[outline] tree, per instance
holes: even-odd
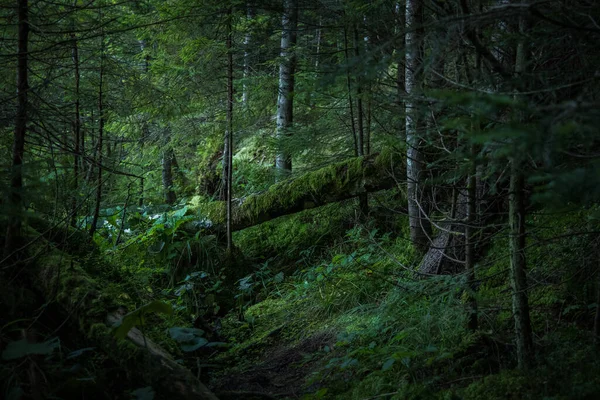
[[[227,249],[230,253],[233,249],[232,228],[233,215],[232,211],[233,189],[232,191],[233,168],[233,108],[234,104],[233,89],[233,59],[232,38],[233,34],[232,21],[232,9],[229,7],[227,15],[227,37],[226,41],[227,59],[227,104],[226,121],[225,142],[224,163],[225,167],[224,176],[226,176],[226,192],[227,226]]]
[[[528,295],[528,287],[526,273],[526,259],[525,255],[526,237],[526,222],[525,189],[522,158],[516,151],[510,160],[510,175],[509,214],[511,266],[511,278],[514,322],[517,347],[517,355],[519,366],[523,368],[530,366],[533,358],[533,344]],[[527,22],[525,16],[520,16],[518,27],[519,39],[516,52],[515,74],[519,84],[523,84],[522,80],[528,61],[527,55],[529,51],[526,44]]]
[[[411,240],[417,248],[424,252],[429,243],[430,234],[430,225],[425,210],[425,203],[423,185],[424,176],[423,165],[423,158],[421,150],[421,140],[419,131],[422,125],[418,101],[418,97],[422,87],[423,67],[423,35],[422,31],[423,15],[423,0],[406,0],[406,50],[405,73],[405,88],[407,95],[407,100],[405,101],[406,129],[407,190],[409,223]]]
[[[29,89],[28,70],[29,55],[28,51],[29,39],[29,13],[28,0],[17,0],[18,14],[17,87],[18,108],[16,113],[12,153],[12,159],[9,204],[11,211],[6,233],[4,252],[4,257],[8,257],[17,250],[21,237],[22,216],[23,208],[22,200],[23,182],[23,161],[27,131],[28,115],[28,93]]]
[[[103,183],[103,147],[105,120],[104,97],[104,70],[105,66],[104,62],[105,58],[105,42],[104,29],[101,27],[100,38],[100,55],[97,111],[98,109],[98,136],[95,150],[97,155],[94,160],[97,164],[96,187],[96,191],[95,202],[91,225],[89,233],[90,237],[93,238],[96,231],[99,218],[102,198]],[[99,17],[100,25],[102,22],[102,6],[99,9]]]
[[[294,94],[296,62],[295,50],[297,35],[298,5],[297,0],[284,0],[284,10],[282,18],[281,53],[280,52],[279,84],[276,121],[277,125],[276,136],[279,141],[283,142],[286,135],[288,135],[293,122]],[[276,156],[276,168],[281,172],[291,172],[292,168],[292,162],[291,157],[288,152],[281,143],[279,150]]]

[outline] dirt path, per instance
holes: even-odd
[[[327,345],[331,346],[333,341],[332,335],[318,334],[293,345],[282,345],[266,348],[259,361],[252,367],[238,373],[226,374],[213,383],[213,388],[221,400],[235,399],[297,399],[309,392],[313,392],[319,389],[319,382],[307,386],[307,381],[320,364],[321,360],[318,353]]]

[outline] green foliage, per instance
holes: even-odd
[[[31,343],[25,338],[18,341],[10,342],[2,352],[2,359],[6,361],[12,360],[29,356],[30,355],[48,355],[52,353],[60,347],[60,339],[56,337],[41,343]]]
[[[135,326],[144,326],[147,314],[152,313],[158,313],[168,315],[172,315],[173,311],[172,307],[170,305],[160,301],[154,301],[139,308],[127,314],[118,322],[114,325],[114,335],[119,339],[125,339],[129,331]]]

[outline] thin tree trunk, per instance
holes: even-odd
[[[139,198],[138,203],[139,207],[143,207],[144,203],[144,179],[143,176],[140,180],[139,189]]]
[[[359,144],[354,115],[354,109],[352,92],[352,88],[349,63],[347,29],[348,28],[344,27],[344,51],[346,66],[346,79],[348,95],[348,100],[350,116],[351,127],[351,131],[353,136],[354,152],[355,157],[359,157]]]
[[[116,239],[114,243],[116,247],[119,243],[120,243],[123,232],[125,228],[126,215],[127,209],[128,208],[131,195],[131,183],[130,183],[127,188],[127,195],[125,200],[121,217],[120,226],[118,234]]]
[[[170,205],[172,205],[177,201],[177,197],[174,190],[173,173],[173,165],[174,153],[173,148],[169,145],[167,149],[164,151],[162,161],[162,179],[163,187],[165,195],[165,202]]]
[[[73,128],[74,134],[74,154],[73,187],[70,222],[72,226],[76,227],[77,215],[77,204],[79,180],[81,156],[80,155],[81,118],[80,113],[80,80],[79,57],[77,38],[75,32],[71,36],[73,41],[72,48],[72,58],[74,67],[75,89],[75,104]]]
[[[227,110],[226,117],[227,121],[226,134],[226,146],[228,150],[226,163],[227,167],[226,203],[227,213],[227,249],[230,254],[233,249],[232,230],[232,195],[232,171],[233,167],[232,163],[233,147],[233,63],[232,40],[233,31],[232,30],[232,11],[230,8],[228,12],[227,39],[226,45],[227,51]]]
[[[279,88],[277,114],[277,122],[276,137],[281,142],[285,136],[289,134],[289,129],[292,125],[293,121],[293,96],[295,81],[296,58],[295,54],[298,8],[297,0],[284,0],[284,13],[282,18],[281,59],[279,75]],[[276,158],[276,167],[279,173],[284,172],[290,173],[292,169],[292,161],[289,152],[282,146],[278,151]]]
[[[90,134],[89,134],[91,145],[91,149],[93,149],[92,157],[90,161],[88,162],[87,171],[85,178],[86,184],[90,185],[93,178],[94,166],[94,162],[91,160],[95,160],[97,156],[97,145],[95,137],[94,128],[93,122],[90,128]],[[95,122],[94,113],[94,109],[92,109],[90,113],[90,120]]]
[[[474,235],[475,231],[474,225],[477,220],[476,213],[477,191],[476,169],[475,158],[476,156],[475,145],[471,143],[471,164],[468,178],[467,179],[467,215],[465,229],[465,259],[467,278],[467,286],[469,301],[469,313],[468,328],[474,332],[478,327],[478,318],[477,314],[478,310],[475,294],[475,239]]]
[[[248,99],[248,94],[249,86],[247,81],[250,75],[250,48],[252,41],[252,30],[248,29],[245,34],[243,43],[244,49],[243,83],[242,104],[247,107]],[[248,23],[253,20],[254,16],[254,10],[249,1],[246,5],[247,9],[246,19]]]
[[[593,330],[594,336],[594,341],[597,346],[600,345],[600,270],[598,270],[597,275],[597,296],[596,309],[594,321],[594,332]]]
[[[430,224],[422,210],[422,204],[419,204],[419,197],[422,192],[423,167],[420,146],[419,130],[421,126],[418,105],[415,99],[421,88],[423,63],[422,32],[421,32],[423,5],[422,0],[406,0],[406,43],[405,88],[408,96],[405,102],[407,155],[407,189],[409,225],[411,241],[420,251],[424,251],[428,245],[430,234]]]
[[[10,216],[6,232],[4,254],[6,258],[15,251],[18,247],[21,235],[21,224],[22,226],[21,214],[23,210],[22,200],[23,178],[23,162],[25,142],[25,137],[27,132],[28,110],[28,41],[29,35],[28,4],[28,0],[18,0],[18,48],[17,77],[17,90],[18,104],[13,141],[11,175],[9,200]]]
[[[406,96],[406,88],[405,67],[401,53],[405,52],[406,44],[405,40],[406,36],[405,34],[401,36],[401,47],[395,50],[397,54],[398,61],[396,82],[397,84],[397,97],[398,113],[400,114],[401,122],[400,131],[405,134],[406,123],[405,118],[405,109],[404,100]],[[402,28],[396,28],[396,34],[400,36],[401,30],[406,28],[406,18],[405,8],[400,3],[396,3],[395,8],[395,12],[397,16],[397,26]]]
[[[102,198],[102,181],[103,145],[104,123],[103,87],[104,69],[104,35],[102,32],[101,37],[100,64],[98,102],[99,124],[98,129],[97,152],[97,157],[98,169],[96,182],[97,182],[95,203],[93,216],[89,234],[93,238],[99,218],[100,207]],[[102,20],[102,11],[100,8],[100,20]]]
[[[365,155],[365,147],[364,143],[365,139],[364,126],[364,115],[362,99],[362,89],[363,81],[361,78],[361,74],[360,72],[356,82],[357,100],[357,127],[358,125],[357,139],[358,155],[362,157]],[[366,193],[359,196],[359,203],[360,211],[363,216],[367,216],[369,211],[368,202],[368,194]],[[360,52],[359,48],[360,46],[358,30],[355,24],[354,31],[354,42],[355,56],[357,60],[360,60]]]
[[[319,20],[318,27],[316,31],[316,48],[315,61],[314,65],[315,71],[318,71],[319,63],[320,59],[320,55],[322,36],[322,16],[319,16]]]
[[[522,167],[517,154],[510,160],[511,166],[509,209],[511,270],[513,309],[517,347],[517,355],[519,367],[528,368],[533,360],[533,342],[527,291],[528,291],[526,272],[525,243],[526,234],[525,219],[526,221],[524,182]],[[515,69],[515,79],[522,79],[526,68],[528,50],[525,42],[526,22],[524,17],[519,18],[519,32],[521,37],[517,46]]]
[[[149,124],[145,116],[142,116],[143,120],[142,125],[142,136],[140,142],[141,151],[140,154],[143,154],[144,147],[146,140],[149,136]],[[138,203],[141,208],[144,204],[144,193],[145,189],[144,186],[145,182],[143,176],[140,180],[139,189],[139,198]],[[143,69],[145,74],[148,75],[149,71],[149,65],[150,57],[148,53],[144,58],[144,67]],[[139,41],[140,47],[140,51],[143,53],[146,47],[146,43],[143,39]],[[142,177],[145,169],[142,165]]]
[[[524,180],[519,164],[514,158],[511,163],[509,222],[510,226],[511,281],[512,289],[513,313],[514,317],[518,364],[523,368],[527,367],[532,360],[533,343],[528,300],[528,290],[526,274],[525,241],[526,230],[525,225]]]

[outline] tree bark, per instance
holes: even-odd
[[[421,90],[423,71],[422,22],[423,4],[422,0],[406,0],[406,43],[405,88],[408,96],[405,102],[407,155],[407,188],[409,225],[411,241],[419,251],[425,251],[429,243],[431,227],[424,210],[424,205],[419,199],[422,193],[423,167],[422,154],[420,148],[419,130],[422,124],[419,114],[418,104],[415,98]]]
[[[476,167],[475,160],[476,153],[474,144],[471,144],[471,164],[468,178],[467,179],[467,215],[465,229],[465,264],[467,276],[467,286],[469,305],[468,328],[474,332],[478,327],[478,311],[477,302],[475,298],[475,236],[474,238],[475,229],[474,225],[477,221],[476,214],[477,192]]]
[[[111,327],[124,316],[124,310],[116,299],[103,293],[103,287],[89,276],[84,267],[73,257],[50,246],[43,240],[29,247],[33,259],[37,258],[37,263],[28,268],[31,279],[49,302],[56,302],[64,311],[66,316],[77,321],[81,333],[118,365],[127,370],[134,378],[152,387],[161,398],[197,400],[217,400],[219,399],[187,369],[179,364],[164,350],[143,334],[139,328],[133,328],[127,333],[127,341],[116,339]]]
[[[510,161],[511,167],[509,209],[511,275],[513,310],[517,348],[517,356],[519,368],[526,368],[530,366],[533,360],[533,345],[528,298],[528,287],[526,273],[525,245],[526,233],[525,223],[526,219],[524,178],[522,170],[523,166],[519,159],[519,155],[515,154]],[[525,34],[527,29],[525,17],[521,16],[519,20],[519,31],[520,37],[516,51],[515,80],[523,79],[523,74],[526,69],[528,51],[525,40]],[[517,80],[516,87],[522,86]]]
[[[352,91],[352,81],[350,73],[349,62],[348,42],[347,33],[347,27],[344,27],[344,51],[346,66],[346,80],[348,95],[348,101],[350,117],[351,131],[353,136],[354,152],[355,157],[359,157],[359,141],[355,123],[354,110]]]
[[[357,137],[358,155],[362,157],[365,155],[365,142],[364,121],[363,98],[362,100],[363,92],[362,84],[363,85],[362,73],[359,72],[356,82],[357,114],[357,124],[358,128]],[[364,193],[359,196],[359,206],[361,214],[363,217],[368,215],[369,210],[368,201],[368,193]],[[358,61],[360,58],[360,52],[359,48],[360,46],[358,28],[355,24],[354,29],[354,42],[355,56]]]
[[[80,137],[81,133],[80,97],[80,78],[79,57],[77,37],[75,33],[71,33],[72,42],[72,58],[74,67],[75,89],[75,103],[73,127],[74,153],[73,186],[70,223],[72,226],[76,226],[77,216],[77,204],[81,156],[81,151],[80,147],[81,141]]]
[[[165,195],[165,202],[170,205],[174,204],[178,200],[174,190],[173,169],[174,152],[173,148],[169,144],[169,147],[164,151],[162,161],[162,178],[163,188]]]
[[[277,112],[276,120],[277,120],[276,138],[281,142],[285,136],[289,134],[289,129],[293,123],[293,100],[295,80],[296,58],[295,52],[298,10],[297,0],[284,0],[284,11],[282,19],[281,58],[279,74],[279,88]],[[289,173],[292,169],[292,162],[291,157],[285,146],[280,144],[280,147],[276,156],[276,167],[279,173]]]
[[[243,85],[242,102],[243,106],[247,106],[248,102],[249,94],[248,95],[249,88],[248,81],[250,74],[251,69],[250,64],[250,48],[252,41],[252,30],[248,27],[244,37],[244,43],[243,41],[244,49],[243,81]],[[252,5],[249,1],[246,4],[246,19],[247,23],[251,22],[254,18],[254,10]]]
[[[276,218],[333,203],[357,197],[363,194],[393,188],[397,183],[396,174],[405,172],[393,169],[404,163],[392,156],[375,154],[370,156],[355,158],[312,172],[307,173],[295,179],[277,183],[267,191],[236,200],[232,206],[231,231],[237,231],[251,227]],[[186,230],[194,233],[201,228],[209,233],[220,233],[226,229],[226,202],[210,202],[198,205],[197,209],[189,211],[198,215],[202,220],[186,224]]]
[[[99,123],[98,128],[97,153],[97,162],[98,166],[96,194],[94,210],[92,221],[89,234],[92,239],[97,228],[102,195],[103,178],[102,175],[103,170],[102,166],[103,158],[103,146],[104,124],[103,86],[104,70],[104,35],[102,31],[101,38],[100,61],[99,83],[98,102]],[[100,8],[100,19],[103,19],[101,14],[102,10]]]
[[[17,89],[18,106],[16,115],[12,151],[12,164],[11,169],[10,192],[8,200],[10,213],[5,239],[4,256],[8,257],[18,248],[21,235],[21,229],[22,221],[21,214],[23,210],[22,192],[23,186],[23,160],[28,118],[28,47],[29,29],[28,0],[18,0],[18,38]]]
[[[598,346],[600,345],[600,270],[598,270],[596,279],[597,281],[597,298],[595,314],[593,331],[595,344]]]
[[[532,361],[533,349],[532,333],[528,300],[528,288],[526,274],[525,241],[526,230],[525,225],[524,180],[519,164],[513,159],[511,165],[509,218],[510,232],[511,276],[513,310],[517,348],[517,355],[519,367],[524,368],[528,367]]]
[[[227,41],[226,45],[227,51],[227,111],[226,119],[227,119],[226,139],[228,151],[226,155],[227,159],[226,161],[227,169],[226,167],[227,180],[226,191],[227,225],[226,229],[227,235],[227,249],[230,254],[233,249],[232,228],[232,198],[233,194],[232,187],[232,171],[233,167],[232,163],[233,145],[233,104],[234,100],[233,95],[233,66],[232,37],[233,33],[232,28],[232,11],[230,7],[228,12],[227,33]]]

